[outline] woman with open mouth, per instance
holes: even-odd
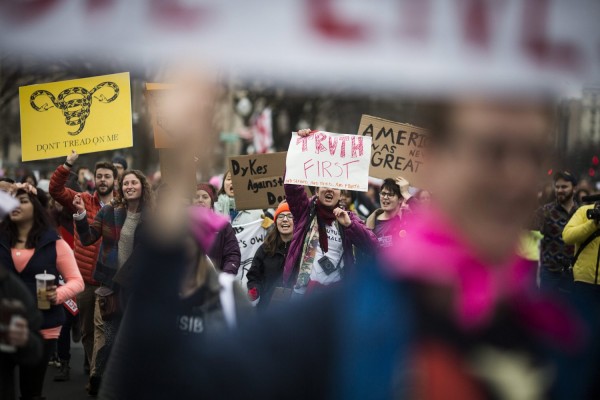
[[[228,216],[233,226],[246,224],[265,217],[263,210],[256,209],[252,210],[238,210],[235,203],[234,190],[231,171],[227,170],[224,176],[221,188],[218,193],[218,198],[214,205],[215,212]]]
[[[98,382],[89,382],[99,388],[101,377],[106,367],[107,360],[119,326],[122,312],[121,306],[125,305],[132,283],[133,268],[136,263],[131,256],[134,252],[134,248],[139,240],[146,216],[152,207],[153,201],[153,195],[151,187],[144,174],[137,170],[125,171],[119,182],[117,199],[111,204],[105,206],[99,211],[91,225],[88,224],[84,205],[81,198],[78,194],[73,202],[77,212],[74,216],[77,230],[84,245],[90,245],[102,238],[102,244],[93,278],[102,284],[96,291],[97,299],[104,323],[105,335],[105,346],[98,351],[97,370]]]
[[[293,215],[290,211],[289,204],[284,200],[279,206],[274,214],[275,224],[268,233],[263,244],[258,249],[253,259],[251,268],[248,272],[248,298],[256,304],[259,310],[265,310],[272,301],[279,301],[281,293],[285,291],[282,287],[282,276],[284,264],[293,235],[294,227],[294,219]]]
[[[401,177],[394,179],[391,178],[385,179],[383,183],[379,194],[381,207],[373,212],[368,218],[366,223],[368,228],[372,229],[378,239],[380,248],[388,248],[393,246],[406,235],[405,227],[407,218],[412,212],[411,207],[417,207],[419,202],[416,198],[411,196],[408,190],[409,186],[409,182]]]
[[[293,288],[291,297],[300,297],[313,290],[334,284],[340,281],[347,271],[351,270],[355,263],[355,253],[370,254],[377,245],[377,240],[372,231],[367,228],[357,215],[339,207],[341,191],[337,189],[322,187],[317,188],[316,196],[309,199],[302,185],[284,185],[287,202],[295,220],[295,234],[291,242],[283,273],[283,286]],[[304,137],[312,134],[309,129],[299,130],[298,135]]]

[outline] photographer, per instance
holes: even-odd
[[[584,296],[595,303],[600,305],[600,281],[599,277],[600,251],[600,202],[594,205],[582,206],[575,213],[565,227],[563,233],[563,239],[566,244],[574,244],[576,249],[575,256],[576,260],[573,267],[574,281],[574,292]]]

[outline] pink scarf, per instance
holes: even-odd
[[[467,242],[441,213],[433,209],[422,213],[418,217],[410,219],[406,228],[408,234],[397,246],[387,249],[383,257],[383,267],[389,275],[396,278],[404,278],[429,284],[454,288],[454,303],[455,315],[458,325],[467,330],[480,328],[490,321],[497,305],[501,300],[511,304],[527,325],[535,331],[555,341],[569,345],[575,345],[581,341],[582,325],[570,315],[567,309],[532,292],[534,274],[532,270],[531,264],[515,255],[510,262],[503,266],[490,266],[482,262],[471,249]]]

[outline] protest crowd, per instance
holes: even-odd
[[[461,399],[509,394],[486,357],[516,354],[527,355],[531,368],[556,368],[544,382],[522,382],[553,398],[566,398],[575,391],[584,397],[598,375],[598,348],[586,336],[595,327],[600,297],[598,289],[599,207],[578,195],[578,178],[566,170],[553,173],[551,197],[535,191],[545,149],[535,141],[544,141],[544,105],[525,103],[517,110],[502,104],[467,102],[456,105],[456,123],[480,136],[479,147],[433,132],[429,151],[436,153],[436,175],[426,184],[432,191],[415,188],[401,175],[369,180],[367,193],[325,186],[284,185],[285,199],[269,208],[237,209],[244,188],[234,187],[232,169],[206,182],[198,182],[188,200],[170,183],[152,184],[143,172],[132,168],[122,156],[90,166],[78,165],[79,154],[73,149],[42,186],[32,174],[2,178],[3,211],[0,282],[4,308],[18,315],[11,320],[4,346],[17,352],[2,358],[2,398],[14,398],[18,386],[21,399],[42,399],[46,373],[57,382],[69,381],[72,367],[88,374],[87,394],[106,398],[158,398],[169,391],[218,398],[258,397],[265,398],[386,398],[395,395],[437,398],[450,389]],[[495,163],[508,162],[520,167],[521,177],[498,189],[477,176]],[[514,134],[496,138],[467,117],[472,112],[489,113],[487,123],[511,128]],[[84,366],[70,365],[70,342],[83,342]],[[148,373],[138,367],[147,352],[160,361],[150,367],[154,385],[144,381]],[[291,145],[325,134],[305,129],[293,134]],[[153,329],[154,339],[178,343],[157,348],[138,335]],[[445,153],[449,142],[464,147],[461,158]],[[309,371],[318,375],[300,386],[293,381]],[[183,375],[155,380],[156,374],[167,374],[167,368]],[[225,387],[228,370],[241,385]],[[42,304],[39,285],[45,278],[46,304]],[[356,373],[363,375],[363,383],[350,384]],[[390,383],[397,378],[405,382],[397,387]],[[467,364],[481,368],[472,375]],[[346,385],[331,387],[338,378]],[[18,385],[13,385],[18,365]]]
[[[505,2],[459,1],[378,2],[377,7],[361,2],[253,2],[234,6],[221,2],[58,2],[37,0],[0,6],[0,143],[0,219],[0,400],[84,399],[450,399],[475,400],[600,399],[600,161],[595,154],[589,171],[571,149],[600,143],[600,128],[589,136],[597,142],[568,138],[568,132],[600,126],[600,86],[581,104],[552,90],[575,76],[600,74],[597,27],[600,5],[568,6],[556,1]],[[10,71],[11,56],[35,70],[39,66],[11,54],[55,55],[61,67],[48,67],[38,75]],[[81,52],[83,67],[61,72]],[[99,68],[84,47],[107,58]],[[20,145],[1,134],[20,131]],[[53,44],[39,33],[52,25]],[[55,21],[72,21],[67,31]]]

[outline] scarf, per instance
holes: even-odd
[[[319,239],[319,243],[323,253],[327,253],[328,249],[328,240],[326,230],[326,225],[331,226],[336,219],[335,215],[334,215],[332,210],[324,206],[317,199],[316,204],[316,215],[318,227]]]
[[[304,254],[301,260],[298,276],[296,283],[294,286],[294,290],[298,293],[304,294],[310,281],[310,273],[313,267],[314,262],[321,235],[318,228],[318,224],[313,220],[310,226],[307,234]]]
[[[464,330],[482,329],[492,317],[497,305],[502,301],[509,304],[523,322],[539,335],[545,336],[555,342],[571,345],[579,344],[583,328],[580,321],[561,305],[552,300],[541,297],[531,291],[533,275],[530,264],[515,255],[512,260],[501,266],[491,266],[480,260],[465,239],[443,214],[435,210],[431,209],[415,218],[409,218],[407,230],[410,234],[396,245],[385,250],[381,265],[391,277],[454,288],[454,306],[456,323]]]

